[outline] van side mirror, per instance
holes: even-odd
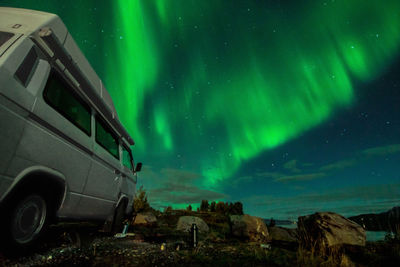
[[[142,163],[140,162],[136,164],[135,172],[140,172],[142,168]]]

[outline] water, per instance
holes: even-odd
[[[384,240],[386,233],[385,231],[366,231],[366,240],[369,241],[380,241]],[[297,224],[279,224],[276,226],[278,226],[291,229],[297,228]]]
[[[384,238],[386,234],[386,232],[382,231],[366,231],[366,237],[367,241],[380,241],[384,240]]]
[[[293,229],[297,228],[297,224],[277,224],[277,226],[284,227],[284,228]]]

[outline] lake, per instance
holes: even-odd
[[[366,231],[366,240],[369,241],[379,241],[384,240],[386,233],[385,231]],[[277,226],[278,226],[291,229],[297,228],[297,224],[277,224]]]

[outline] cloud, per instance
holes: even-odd
[[[329,164],[321,166],[320,169],[322,171],[329,171],[340,170],[345,168],[350,167],[356,164],[357,162],[357,160],[353,159],[345,159],[347,160],[342,160]]]
[[[291,172],[298,173],[302,172],[301,171],[298,167],[297,169],[297,160],[291,160],[287,162],[283,165],[283,167]]]
[[[326,176],[326,174],[321,172],[319,173],[314,173],[295,175],[284,176],[274,179],[275,182],[284,182],[301,181],[305,181],[312,180]]]
[[[400,144],[393,144],[391,145],[375,147],[363,150],[362,153],[367,156],[381,156],[398,153],[400,152]]]
[[[247,183],[253,181],[254,181],[255,178],[253,176],[247,175],[248,176],[243,176],[236,178],[235,178],[230,181],[229,180],[229,185],[236,187],[240,185],[240,184]]]
[[[179,169],[165,168],[158,171],[153,169],[151,166],[144,166],[143,171],[141,174],[141,180],[148,194],[148,199],[152,207],[157,208],[162,208],[171,205],[186,205],[195,203],[199,203],[204,199],[211,201],[214,200],[219,200],[228,198],[229,196],[223,193],[205,189],[197,184],[204,178],[200,174],[193,172]]]
[[[281,176],[285,174],[283,174],[278,172],[261,172],[263,173],[259,173],[255,174],[259,177],[268,178],[276,178]]]
[[[395,184],[384,184],[357,186],[348,187],[324,192],[302,194],[287,197],[285,196],[257,195],[242,199],[243,204],[252,208],[256,216],[267,218],[272,216],[283,219],[290,218],[297,218],[298,216],[305,215],[320,211],[329,211],[336,212],[345,216],[351,216],[363,213],[376,213],[385,211],[393,207],[400,205],[400,183]]]

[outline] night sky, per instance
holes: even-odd
[[[170,205],[179,208],[199,203],[202,199],[243,202],[245,212],[266,218],[295,219],[300,215],[321,211],[334,211],[347,216],[361,213],[380,212],[400,204],[400,0],[328,0],[324,1],[234,0],[130,0],[110,1],[0,0],[0,5],[35,9],[58,14],[64,22],[93,67],[104,82],[114,101],[120,118],[135,140],[134,157],[145,164],[138,181],[148,190],[150,203],[158,209]]]

